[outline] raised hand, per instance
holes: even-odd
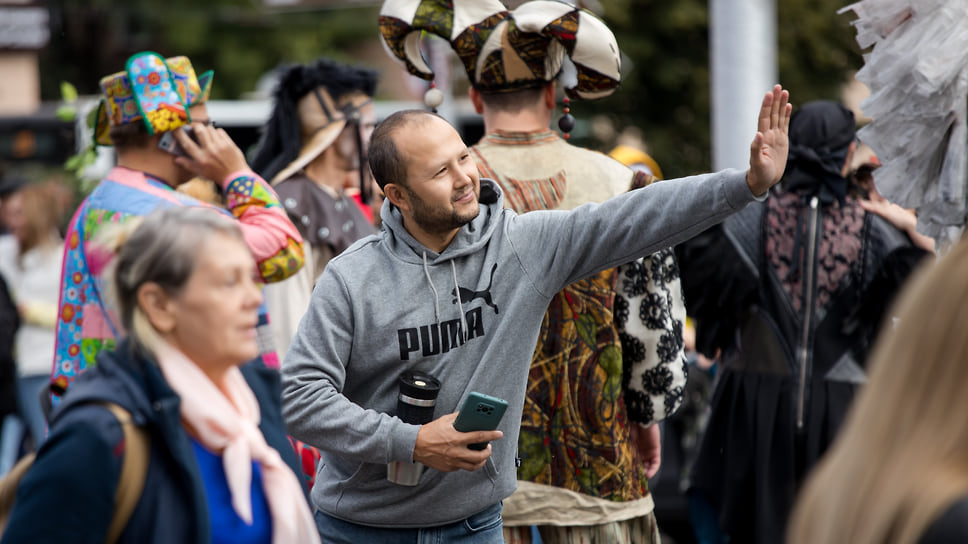
[[[746,179],[752,193],[757,196],[762,195],[780,180],[785,169],[789,148],[789,140],[788,135],[792,106],[789,102],[789,93],[779,85],[775,85],[772,91],[764,96],[758,120],[758,130],[751,144],[750,167]]]

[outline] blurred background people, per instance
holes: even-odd
[[[17,252],[13,255],[3,255],[0,272],[4,277],[16,302],[22,325],[16,334],[15,357],[17,364],[17,400],[19,417],[25,422],[33,450],[43,442],[46,425],[40,402],[41,393],[48,385],[54,349],[54,333],[57,317],[57,307],[63,251],[63,241],[58,230],[62,219],[59,206],[54,205],[61,190],[56,180],[24,184],[17,190],[3,197],[2,218],[12,237]],[[14,440],[19,443],[21,437],[4,435],[4,440]]]
[[[869,378],[852,407],[841,433],[808,479],[793,511],[788,535],[790,544],[817,542],[864,544],[935,544],[967,541],[968,533],[968,413],[964,406],[964,385],[968,379],[964,357],[968,344],[963,325],[968,316],[968,276],[968,245],[962,240],[931,265],[924,265],[896,303],[894,326],[884,331],[871,355]]]
[[[129,335],[112,351],[102,351],[96,364],[75,381],[52,417],[50,436],[23,480],[2,543],[104,541],[114,509],[115,493],[123,456],[129,453],[120,422],[104,404],[113,402],[131,414],[131,421],[148,432],[150,448],[142,495],[117,542],[256,542],[265,543],[320,542],[281,416],[278,372],[260,365],[243,365],[259,355],[256,328],[262,298],[255,263],[239,223],[218,211],[197,207],[172,207],[149,214],[135,229],[135,221],[111,231],[106,229],[94,243],[111,245],[106,251],[117,255],[105,276],[122,324]],[[57,523],[51,523],[51,513],[56,511]]]
[[[608,154],[611,157],[627,166],[634,171],[643,173],[659,180],[663,179],[662,170],[656,161],[645,150],[625,144],[621,144],[614,147]]]
[[[20,453],[19,437],[23,434],[23,424],[17,413],[17,375],[14,354],[15,335],[20,326],[20,316],[4,276],[8,274],[4,271],[0,276],[0,475],[6,474],[16,461]],[[8,175],[0,170],[0,267],[10,266],[16,259],[17,246],[15,237],[6,228],[7,198],[25,184],[24,179]]]
[[[806,474],[834,438],[858,387],[864,382],[866,354],[880,326],[883,311],[914,264],[927,253],[922,250],[907,252],[913,246],[907,236],[882,218],[866,212],[848,192],[847,171],[856,145],[854,114],[836,102],[820,101],[804,104],[792,115],[790,129],[790,158],[780,185],[764,203],[757,203],[677,248],[689,314],[697,320],[697,349],[711,358],[720,350],[722,367],[711,405],[711,413],[691,475],[691,491],[714,508],[731,542],[781,543],[794,495]]]
[[[307,265],[291,279],[267,287],[266,293],[275,345],[283,357],[301,318],[308,306],[313,285],[329,261],[359,239],[375,233],[370,204],[378,200],[366,162],[367,146],[376,121],[373,99],[377,83],[377,72],[359,67],[344,65],[322,57],[314,63],[289,66],[282,70],[274,94],[274,106],[252,161],[253,168],[273,185],[288,215],[303,236]],[[345,188],[354,183],[359,202]]]

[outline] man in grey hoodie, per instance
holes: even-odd
[[[786,162],[790,111],[787,92],[777,85],[763,100],[748,171],[727,171],[667,181],[570,211],[538,211],[519,216],[503,207],[503,195],[495,182],[478,177],[477,166],[456,130],[440,117],[425,111],[401,111],[389,117],[372,134],[370,168],[391,205],[382,207],[383,232],[360,240],[331,261],[322,274],[282,367],[284,412],[291,435],[322,450],[312,497],[321,534],[326,542],[423,542],[425,537],[450,542],[502,542],[500,503],[516,488],[515,452],[530,361],[543,316],[551,297],[569,283],[689,239],[760,197],[781,178]],[[407,424],[395,416],[400,372],[413,369],[436,377],[441,383],[433,422],[422,425]],[[455,410],[472,390],[508,400],[509,407],[497,431],[456,432]],[[416,486],[403,486],[387,481],[387,463],[416,461],[428,466]],[[491,442],[483,451],[466,447],[476,442]]]

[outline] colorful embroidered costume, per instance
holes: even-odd
[[[117,167],[110,172],[76,210],[67,231],[51,381],[52,400],[56,403],[75,377],[95,362],[96,355],[103,349],[113,347],[123,333],[98,277],[113,254],[97,244],[97,234],[106,224],[123,222],[166,206],[209,206],[191,197],[177,192],[164,181],[128,168]],[[100,80],[102,96],[94,129],[94,139],[98,145],[113,145],[111,128],[130,129],[131,134],[152,136],[178,129],[191,122],[190,108],[207,102],[212,82],[211,70],[197,77],[189,58],[181,56],[166,59],[153,52],[142,52],[129,57],[124,71],[106,76]],[[228,210],[239,222],[245,238],[258,264],[258,273],[265,282],[276,282],[293,275],[303,264],[302,240],[294,225],[289,221],[275,194],[265,181],[246,168],[219,180]],[[258,329],[261,359],[269,366],[278,367],[278,358],[272,345],[267,313],[263,304]],[[167,158],[166,152],[153,148],[145,148]]]
[[[95,356],[103,349],[113,347],[122,332],[110,304],[104,300],[104,287],[98,278],[103,267],[112,256],[94,242],[99,231],[107,224],[120,223],[166,206],[208,206],[200,201],[175,191],[162,182],[136,171],[115,167],[81,204],[71,221],[66,235],[64,264],[56,336],[55,357],[52,374],[52,388],[56,394],[61,394],[78,374],[95,362]],[[251,171],[242,171],[230,176],[223,183],[229,209],[240,222],[245,238],[257,261],[260,274],[265,281],[278,281],[290,276],[302,266],[303,258],[300,236],[285,214],[275,195],[265,182]],[[265,338],[265,325],[268,321],[264,305],[260,312],[260,349],[263,360],[269,366],[278,367],[277,355]]]

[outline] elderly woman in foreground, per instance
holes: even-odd
[[[121,321],[129,336],[114,351],[101,353],[97,366],[79,377],[52,418],[49,437],[20,485],[3,544],[18,542],[194,542],[282,543],[319,541],[304,491],[296,476],[296,460],[287,438],[279,407],[280,384],[275,371],[255,365],[242,365],[258,356],[255,325],[262,292],[254,279],[257,267],[236,223],[218,212],[202,208],[176,207],[153,212],[124,240],[102,284],[114,293]],[[129,479],[143,481],[143,492],[117,535],[108,532],[116,511],[115,496],[126,454],[135,456],[120,418],[108,410],[109,403],[122,407],[149,441],[147,468]]]

